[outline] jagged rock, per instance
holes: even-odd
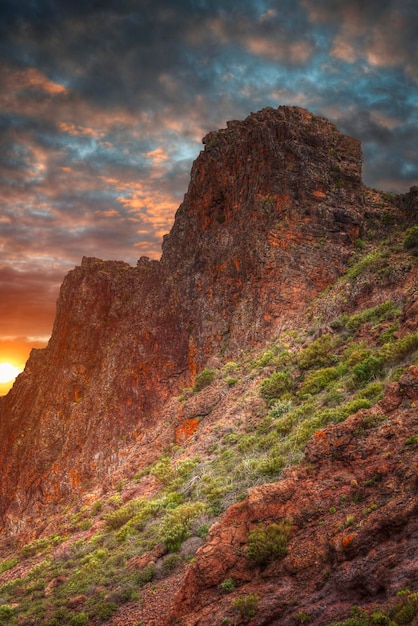
[[[29,520],[41,517],[101,481],[123,464],[132,445],[138,447],[138,465],[148,462],[175,436],[174,429],[162,433],[157,421],[165,401],[191,380],[207,361],[221,351],[230,356],[265,339],[289,315],[303,311],[304,304],[339,275],[362,228],[363,190],[361,180],[361,153],[359,141],[340,134],[331,123],[297,107],[267,108],[204,138],[205,148],[193,165],[189,189],[177,213],[171,233],[165,238],[161,262],[141,258],[135,268],[121,262],[87,258],[63,280],[52,337],[46,349],[33,351],[24,372],[0,404],[0,510],[3,527],[14,534],[26,529]],[[151,451],[150,440],[160,439]],[[177,430],[179,441],[185,435]]]

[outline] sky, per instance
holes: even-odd
[[[168,232],[188,186],[191,165],[203,147],[200,140],[207,132],[226,126],[226,120],[241,119],[265,106],[298,105],[333,121],[342,132],[361,139],[364,155],[364,181],[377,189],[405,193],[418,181],[418,3],[414,0],[18,0],[1,0],[0,13],[0,360],[23,364],[31,348],[44,345],[51,333],[59,287],[66,273],[81,262],[83,256],[123,260],[134,265],[141,256],[160,258],[162,236]]]

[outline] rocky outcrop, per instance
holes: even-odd
[[[306,622],[318,626],[345,619],[354,605],[379,608],[394,602],[398,591],[418,584],[418,557],[416,551],[418,500],[417,448],[408,435],[417,431],[418,370],[415,365],[395,383],[388,387],[385,398],[372,409],[360,411],[341,424],[329,426],[317,432],[308,444],[305,462],[298,468],[288,468],[280,482],[253,488],[246,500],[229,508],[222,521],[212,527],[207,543],[198,550],[195,563],[189,568],[169,614],[185,626],[209,626],[229,618],[229,623],[248,623],[244,614],[236,611],[238,598],[258,597],[251,624],[289,626]],[[268,529],[271,524],[279,524],[287,519],[291,526],[286,554],[261,564],[248,556],[249,534],[256,528]],[[227,588],[224,583],[234,580],[234,586]]]
[[[341,135],[331,123],[295,106],[265,109],[204,138],[205,147],[193,166],[189,189],[177,213],[171,233],[165,238],[161,262],[141,258],[136,268],[120,262],[86,259],[65,278],[57,305],[57,315],[51,339],[46,350],[33,351],[23,374],[19,376],[11,392],[0,403],[0,520],[7,533],[29,532],[36,518],[36,532],[42,531],[42,517],[59,509],[62,504],[107,481],[114,471],[123,466],[133,445],[138,468],[156,458],[166,444],[174,440],[177,434],[165,428],[160,416],[168,399],[189,383],[201,368],[218,354],[231,358],[245,348],[263,343],[287,318],[302,315],[305,304],[340,275],[362,230],[364,190],[361,181],[361,153],[359,141]]]

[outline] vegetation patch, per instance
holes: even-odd
[[[216,372],[211,369],[206,368],[196,376],[195,381],[193,387],[193,393],[197,393],[203,389],[211,384],[214,380],[216,376]]]
[[[294,385],[289,372],[276,371],[268,378],[263,381],[261,385],[261,394],[268,404],[272,404],[276,400],[280,398],[283,394],[292,390]]]
[[[246,552],[248,557],[257,564],[264,565],[273,560],[286,555],[288,550],[288,542],[292,524],[291,520],[284,520],[278,523],[274,523],[269,525],[265,528],[261,526],[251,531],[248,536]]]

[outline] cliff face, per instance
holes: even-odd
[[[0,406],[0,509],[3,526],[15,533],[45,510],[49,510],[100,482],[122,463],[127,450],[136,443],[150,441],[159,430],[158,416],[165,399],[185,386],[210,358],[221,353],[231,358],[242,349],[262,343],[288,315],[296,316],[313,296],[336,279],[341,272],[363,225],[360,142],[340,134],[332,124],[299,108],[265,109],[204,138],[205,149],[193,165],[189,189],[178,211],[171,234],[165,238],[161,262],[141,258],[136,269],[120,262],[87,259],[65,278],[57,305],[57,316],[48,348],[33,352],[25,370]],[[153,453],[145,444],[141,453],[147,461]]]
[[[170,275],[180,279],[182,316],[188,320],[192,340],[198,349],[200,363],[221,347],[232,354],[244,346],[261,341],[291,310],[294,315],[311,297],[330,283],[341,273],[354,241],[360,234],[363,221],[363,193],[361,181],[361,149],[358,141],[341,135],[331,123],[296,107],[282,107],[277,110],[267,109],[251,115],[243,122],[229,122],[226,129],[210,133],[203,139],[205,148],[193,165],[189,190],[177,214],[172,231],[163,244],[162,266],[167,268]]]

